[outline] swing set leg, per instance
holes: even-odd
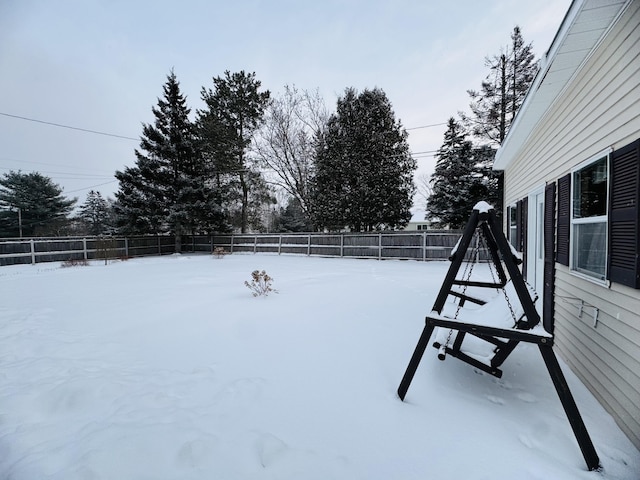
[[[416,371],[423,355],[428,345],[428,343],[435,326],[426,324],[424,328],[404,375],[397,392],[402,401],[405,397]]]
[[[588,468],[591,471],[600,469],[599,459],[570,390],[551,346],[539,344],[539,348],[545,363],[570,424],[579,445]]]

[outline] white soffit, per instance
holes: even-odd
[[[502,145],[497,151],[493,169],[504,170],[517,155],[524,144],[551,106],[571,81],[619,17],[621,13],[632,0],[574,0],[569,9],[547,53],[540,61],[540,69]]]

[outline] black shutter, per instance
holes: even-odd
[[[640,139],[611,153],[610,170],[609,234],[609,254],[608,274],[611,281],[635,288],[640,288],[640,272],[638,255],[640,251],[638,224],[640,220],[638,204],[638,199],[640,184]]]
[[[569,265],[570,233],[570,199],[571,173],[558,179],[557,184],[558,189],[557,222],[557,234],[556,257],[557,262],[567,266]]]
[[[523,262],[522,265],[522,274],[526,279],[527,269],[527,239],[528,231],[527,233],[528,225],[528,197],[524,197],[520,202],[521,210],[521,240],[520,247],[523,254],[522,257]]]
[[[543,302],[543,327],[548,333],[553,333],[554,323],[554,290],[555,268],[555,199],[556,187],[555,183],[550,183],[545,187],[544,226],[544,270],[543,275],[544,281]]]
[[[516,236],[515,243],[514,247],[517,251],[522,252],[522,202],[517,200],[515,209],[516,211]]]

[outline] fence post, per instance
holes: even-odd
[[[310,234],[306,237],[308,237],[307,248],[307,256],[310,256],[311,248],[311,236]]]
[[[129,252],[128,237],[124,237],[125,254],[125,258],[128,258],[129,256]]]
[[[233,253],[234,241],[234,236],[235,235],[231,234],[230,252],[231,253]]]
[[[282,254],[281,253],[282,243],[282,236],[280,233],[279,238],[278,251],[278,255]]]
[[[257,251],[257,238],[258,238],[256,234],[254,237],[254,246],[253,253],[255,254]]]
[[[340,257],[343,257],[344,255],[344,234],[341,233],[340,238]]]
[[[31,252],[32,264],[35,264],[36,262],[35,249],[34,238],[30,239],[30,246]]]
[[[427,233],[425,232],[423,232],[423,243],[422,241],[423,247],[423,261],[426,261],[427,251]]]
[[[382,233],[379,233],[378,236],[378,260],[381,260],[382,258]]]
[[[87,259],[88,261],[87,248],[87,241],[85,236],[83,239],[83,252],[85,262]]]

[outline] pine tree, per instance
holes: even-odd
[[[427,205],[427,217],[436,225],[441,227],[462,228],[465,224],[477,199],[472,198],[471,191],[474,180],[474,163],[472,143],[468,140],[463,128],[452,116],[449,120],[443,143],[436,153],[436,163],[434,172],[431,177],[432,187],[432,192]]]
[[[88,234],[97,236],[112,232],[113,227],[110,223],[111,215],[109,203],[102,196],[98,191],[91,190],[88,194],[84,204],[80,207],[79,216],[87,226]]]
[[[496,151],[495,149],[486,145],[472,148],[472,158],[471,156],[473,167],[472,178],[469,188],[469,193],[474,205],[479,201],[485,201],[494,207],[497,212],[502,200],[502,191],[499,184],[501,177],[501,172],[494,171],[492,167]]]
[[[237,176],[231,183],[228,197],[229,201],[229,214],[232,225],[237,226],[241,225],[244,218],[245,226],[253,231],[262,232],[266,231],[265,218],[264,212],[265,208],[276,203],[274,196],[270,187],[260,173],[249,169],[244,175],[243,180],[246,186],[246,199],[243,195],[243,189]]]
[[[336,114],[331,116],[325,129],[319,136],[313,182],[313,218],[318,227],[333,230],[338,230],[347,227],[353,231],[369,231],[402,227],[411,219],[410,209],[414,192],[413,178],[416,162],[410,155],[406,131],[396,119],[390,102],[381,89],[365,90],[360,94],[350,87],[338,101]]]
[[[274,219],[274,231],[277,232],[287,233],[292,232],[307,232],[311,231],[313,227],[309,220],[298,199],[293,197],[290,197],[285,207],[280,207]]]
[[[510,126],[514,120],[528,90],[533,81],[538,69],[538,65],[534,58],[532,43],[525,44],[520,28],[516,26],[511,35],[511,43],[498,54],[485,59],[485,64],[491,70],[482,84],[480,91],[468,90],[471,101],[470,105],[471,117],[461,113],[462,122],[480,142],[501,145]]]
[[[116,204],[121,230],[127,233],[171,233],[176,235],[176,246],[179,252],[180,235],[215,229],[219,226],[221,213],[218,196],[203,157],[197,147],[196,129],[189,119],[190,110],[186,104],[186,98],[182,95],[175,73],[171,71],[163,88],[163,96],[152,110],[155,117],[154,125],[144,124],[139,150],[135,151],[137,159],[135,167],[128,167],[115,173],[120,183]]]
[[[0,233],[0,237],[6,237],[56,235],[68,224],[68,217],[78,199],[67,199],[62,196],[62,188],[53,182],[51,178],[44,176],[37,172],[27,173],[11,171],[0,178]]]
[[[227,70],[224,77],[213,77],[214,90],[202,88],[201,97],[208,107],[204,110],[198,111],[198,123],[202,148],[210,163],[216,179],[220,188],[230,188],[236,185],[240,188],[240,210],[239,223],[240,231],[244,233],[249,225],[251,180],[257,173],[256,169],[251,172],[251,164],[248,154],[253,134],[260,125],[270,97],[270,91],[259,92],[261,82],[257,80],[254,73],[248,74],[243,71],[232,74]]]
[[[463,123],[478,142],[482,145],[501,145],[522,104],[538,70],[538,64],[535,60],[531,43],[525,44],[520,28],[516,26],[511,35],[511,41],[509,45],[501,50],[500,54],[485,58],[485,64],[491,70],[482,83],[480,91],[468,90],[471,101],[470,105],[471,115],[460,114]],[[491,179],[489,184],[497,190],[490,192],[489,197],[494,198],[494,207],[499,215],[503,209],[503,180],[501,172],[494,172],[487,177]]]

